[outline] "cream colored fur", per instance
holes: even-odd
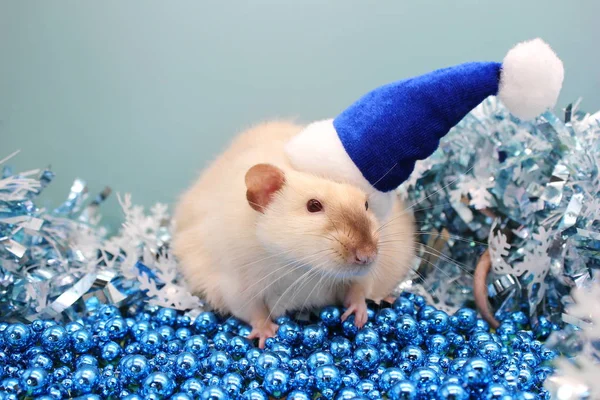
[[[350,282],[356,282],[363,288],[368,298],[383,299],[405,275],[412,260],[414,236],[412,214],[405,211],[398,197],[393,198],[391,212],[385,220],[379,220],[373,212],[369,214],[374,231],[384,223],[390,223],[380,231],[379,256],[368,274],[352,277],[352,270],[341,266],[338,253],[326,250],[336,243],[320,233],[327,222],[326,215],[306,215],[306,200],[313,197],[321,199],[326,210],[363,210],[367,193],[353,185],[338,183],[313,175],[296,171],[285,156],[284,145],[304,127],[285,122],[269,122],[255,127],[239,135],[225,152],[206,169],[188,191],[183,194],[175,212],[174,251],[180,262],[182,272],[190,288],[204,297],[217,309],[229,312],[248,322],[271,315],[275,317],[291,309],[320,306],[342,301]],[[257,163],[270,163],[285,171],[286,183],[263,214],[252,209],[246,201],[245,173]],[[305,277],[313,277],[296,286],[289,287],[306,273]],[[343,216],[335,223],[341,227],[344,223]]]

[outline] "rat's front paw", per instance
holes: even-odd
[[[347,309],[344,313],[341,318],[342,322],[346,320],[350,315],[354,314],[355,320],[355,324],[359,329],[363,327],[366,323],[368,318],[367,306],[365,300],[360,300],[351,303],[347,305]]]
[[[268,321],[261,321],[260,323],[252,324],[252,330],[247,339],[259,339],[259,348],[264,349],[265,345],[266,339],[274,337],[279,327],[278,325],[273,322],[269,319]]]

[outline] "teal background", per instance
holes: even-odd
[[[335,115],[359,96],[380,84],[461,62],[479,60],[499,60],[515,42],[539,36],[547,40],[565,62],[566,78],[559,106],[583,97],[582,108],[591,112],[600,109],[599,1],[576,1],[399,1],[224,1],[0,1],[0,159],[17,149],[23,150],[11,163],[18,169],[25,170],[50,166],[58,175],[41,200],[54,207],[64,199],[75,176],[87,180],[92,195],[109,184],[115,192],[132,193],[134,203],[150,206],[157,201],[172,203],[178,195],[239,130],[266,119],[281,117],[296,117],[305,122]],[[120,211],[114,196],[102,207],[106,222],[115,226],[120,220]]]

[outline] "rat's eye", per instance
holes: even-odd
[[[368,210],[369,206],[368,201],[366,201],[365,204],[365,209]]]
[[[322,211],[323,207],[320,201],[319,201],[315,199],[310,199],[307,203],[307,210],[312,213]]]

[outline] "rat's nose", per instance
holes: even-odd
[[[354,264],[365,265],[369,264],[374,261],[377,253],[376,248],[372,247],[366,247],[364,248],[360,248],[356,249],[355,253],[355,257]]]

